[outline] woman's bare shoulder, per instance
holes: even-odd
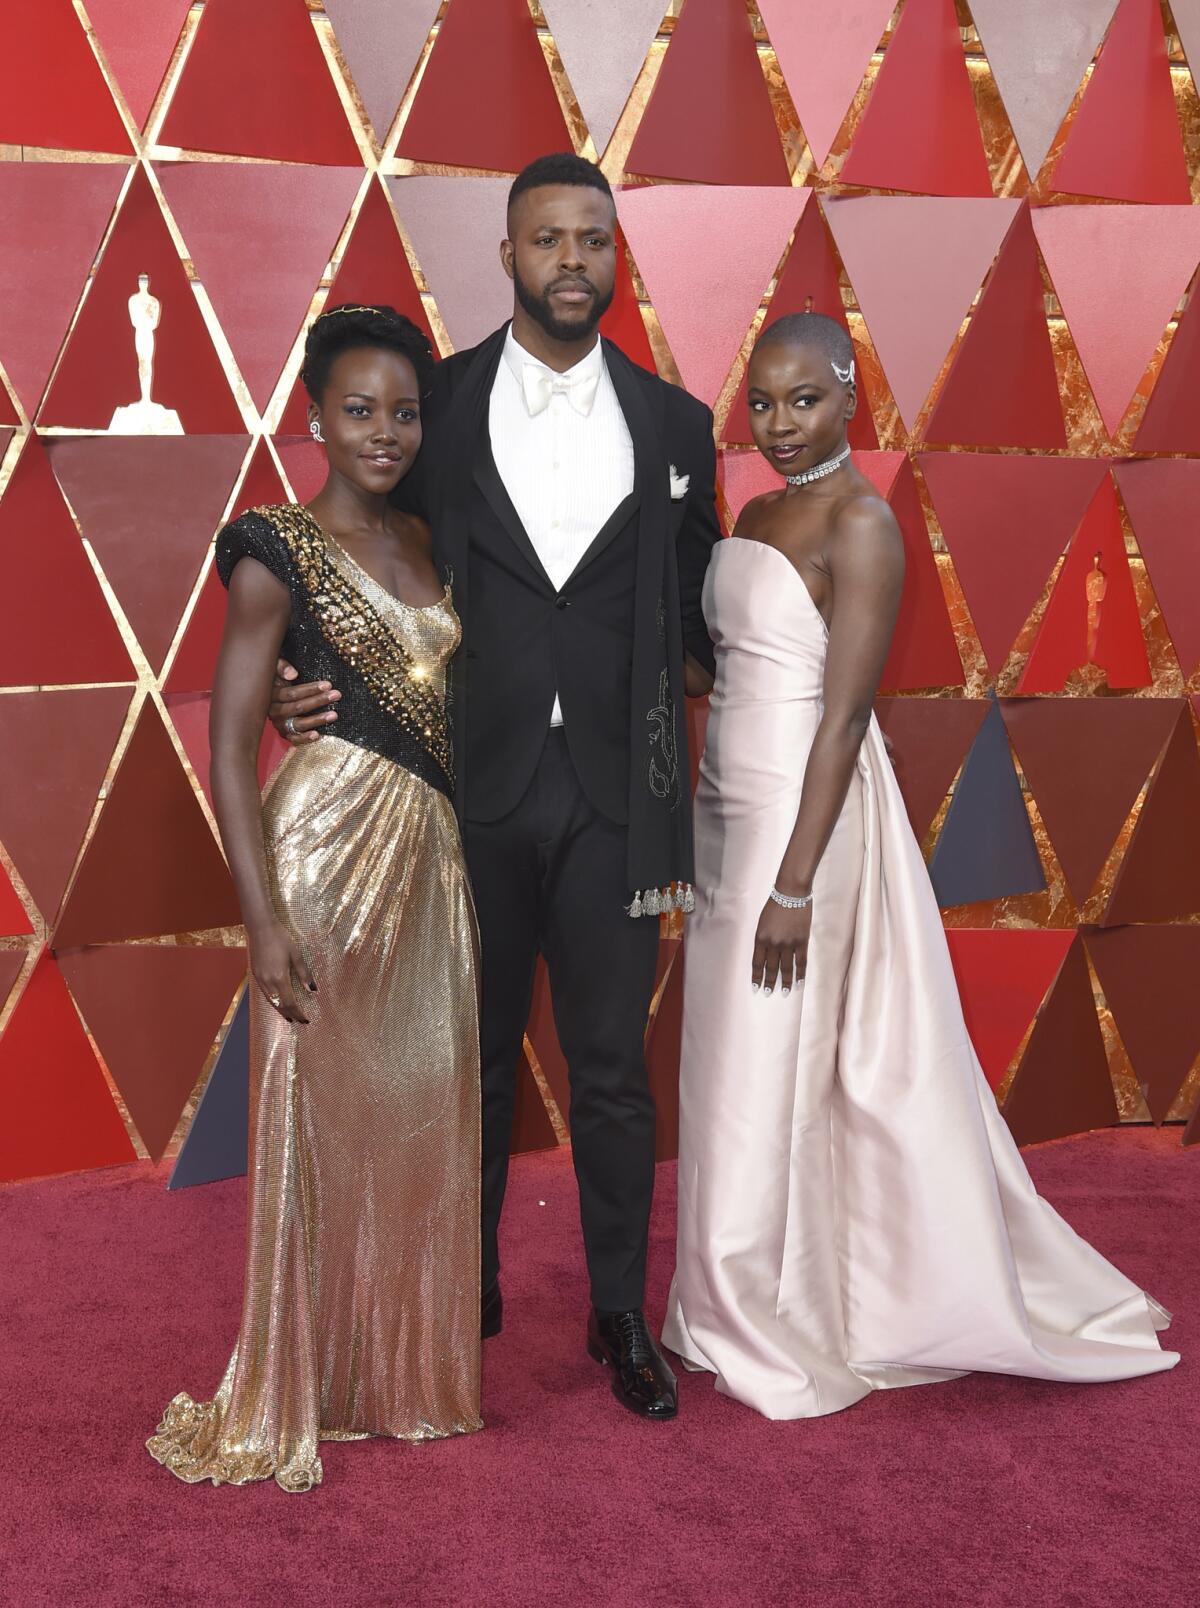
[[[735,523],[733,534],[751,536],[762,527],[763,523],[771,518],[784,498],[784,489],[780,488],[759,494],[746,503],[739,514]]]

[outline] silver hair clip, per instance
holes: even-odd
[[[844,384],[853,383],[855,378],[855,364],[853,356],[847,365],[843,367],[834,360],[830,359],[833,371],[838,381]]]

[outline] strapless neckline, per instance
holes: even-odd
[[[784,565],[800,588],[823,633],[828,637],[828,626],[802,576],[788,557],[779,549],[771,545],[752,538],[731,535],[718,545],[718,550],[728,544],[736,544],[742,548],[756,548],[771,554]]]

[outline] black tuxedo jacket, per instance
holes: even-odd
[[[437,560],[451,581],[464,638],[452,670],[451,706],[460,811],[469,820],[498,820],[522,798],[541,752],[557,691],[572,760],[592,805],[615,822],[644,816],[643,789],[668,811],[687,816],[688,767],[683,715],[682,649],[712,668],[713,656],[701,609],[702,582],[719,529],[715,506],[715,458],[711,412],[697,400],[630,361],[613,343],[604,340],[605,360],[630,433],[635,457],[635,488],[599,531],[560,591],[550,581],[502,483],[492,453],[488,427],[489,396],[503,350],[507,325],[476,347],[440,362],[433,392],[423,407],[424,441],[418,462],[399,490],[405,504],[430,520]],[[687,875],[674,855],[660,878],[661,844],[650,866],[630,872],[647,884]],[[671,471],[688,479],[686,493],[672,496]]]

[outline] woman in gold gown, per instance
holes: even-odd
[[[218,538],[217,565],[230,599],[212,707],[212,770],[217,817],[242,906],[251,961],[251,1143],[245,1296],[239,1338],[214,1398],[174,1397],[147,1448],[182,1480],[240,1483],[272,1477],[287,1491],[305,1491],[323,1479],[319,1442],[383,1435],[414,1441],[479,1430],[479,1125],[476,945],[473,912],[453,808],[444,669],[459,640],[458,620],[430,557],[428,529],[387,500],[421,445],[420,405],[433,363],[423,334],[390,308],[336,307],[317,320],[307,338],[304,373],[313,439],[325,445],[329,478],[311,505],[259,508],[230,523]],[[259,801],[254,761],[281,651],[305,679],[338,686],[322,728],[292,753]]]

